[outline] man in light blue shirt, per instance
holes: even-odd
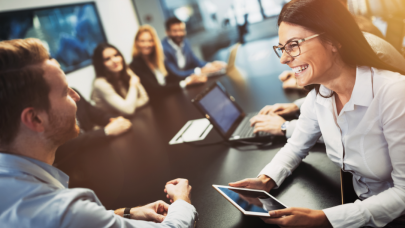
[[[190,203],[189,195],[192,188],[185,179],[176,179],[167,183],[164,190],[172,204],[168,205],[164,201],[159,201],[140,207],[121,209],[110,211],[106,210],[92,190],[80,188],[68,189],[68,183],[69,177],[61,171],[51,165],[54,161],[56,149],[66,141],[77,136],[79,132],[75,119],[77,102],[80,98],[76,92],[69,88],[64,74],[56,63],[49,59],[48,53],[39,40],[35,39],[0,41],[0,120],[0,227],[155,227],[193,227],[197,214],[195,209]]]

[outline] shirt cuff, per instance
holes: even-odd
[[[194,74],[199,75],[201,74],[201,68],[200,67],[196,67],[194,70]]]
[[[171,206],[177,205],[179,204],[180,207],[180,205],[186,207],[188,208],[186,209],[190,209],[188,210],[195,212],[193,213],[197,213],[195,207],[189,203],[183,200],[179,199],[177,200],[173,203],[172,202]],[[175,206],[177,207],[179,206]]]
[[[181,216],[183,220],[182,221],[182,226],[180,227],[188,227],[190,228],[195,227],[195,224],[198,219],[198,214],[194,206],[187,202],[183,200],[176,200],[175,202],[171,204],[169,208],[168,215],[169,216],[169,215],[174,213]],[[167,219],[168,217],[167,217],[164,222],[168,222]],[[192,212],[191,213],[191,214],[188,213]],[[187,217],[190,216],[192,217]]]
[[[297,120],[291,120],[286,130],[286,137],[287,139],[291,138],[293,133],[295,129]]]
[[[258,177],[263,174],[269,177],[276,183],[276,187],[273,188],[276,189],[282,184],[282,183],[285,179],[287,177],[291,174],[288,170],[281,166],[276,164],[272,164],[272,162],[269,163],[269,164],[265,166],[261,172],[259,173]]]
[[[330,208],[324,209],[323,211],[331,224],[334,228],[358,227],[360,227],[365,226],[366,220],[359,205],[355,205],[360,202],[354,202],[356,203],[351,203],[337,206]]]
[[[179,82],[179,84],[181,88],[185,88],[187,85],[185,80],[183,80]]]

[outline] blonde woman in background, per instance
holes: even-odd
[[[120,51],[115,47],[113,45],[104,43],[97,46],[93,55],[93,63],[96,73],[96,78],[94,82],[93,89],[92,98],[95,102],[97,107],[111,113],[125,115],[131,115],[135,113],[136,108],[144,105],[148,102],[149,98],[138,77],[128,68]]]
[[[135,37],[133,48],[133,60],[129,66],[140,78],[148,94],[154,99],[163,96],[168,93],[181,90],[181,89],[194,84],[204,83],[208,80],[206,76],[191,75],[182,80],[175,76],[167,73],[164,63],[164,55],[162,46],[154,28],[148,25],[145,25],[140,27]]]

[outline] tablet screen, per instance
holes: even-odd
[[[251,212],[268,213],[268,211],[282,209],[286,208],[286,207],[273,198],[267,194],[263,192],[247,190],[239,189],[234,189],[222,187],[216,187],[235,203],[241,207],[241,208],[247,212]]]

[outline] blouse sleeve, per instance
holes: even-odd
[[[136,103],[138,98],[137,94],[137,90],[136,86],[130,86],[126,97],[124,98],[117,94],[114,89],[106,80],[102,79],[96,79],[95,83],[94,84],[94,89],[108,104],[119,112],[125,115],[130,115],[134,113],[136,108]]]
[[[304,103],[301,108],[301,114],[296,124],[296,126],[291,138],[288,140],[286,145],[281,149],[267,166],[260,172],[259,176],[263,174],[270,177],[275,181],[277,188],[281,185],[285,178],[289,176],[292,172],[308,154],[311,147],[314,145],[321,135],[321,133],[314,107],[316,96],[315,90],[312,90],[308,95]]]
[[[137,87],[138,93],[138,98],[136,103],[136,107],[140,107],[145,105],[149,100],[149,97],[147,93],[142,85],[142,84],[139,83]]]

